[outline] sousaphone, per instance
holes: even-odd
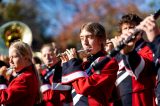
[[[5,24],[0,27],[0,54],[4,54],[4,55],[8,54],[8,48],[12,42],[19,39],[28,44],[31,46],[32,40],[32,33],[29,27],[25,24],[19,21],[13,21],[9,22]]]

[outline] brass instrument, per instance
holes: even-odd
[[[9,22],[5,24],[0,27],[0,54],[6,55],[7,53],[8,55],[8,47],[10,46],[11,42],[15,41],[13,40],[17,40],[19,39],[28,44],[31,45],[32,41],[32,33],[29,27],[25,24],[19,21],[13,21]]]

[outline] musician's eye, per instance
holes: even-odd
[[[88,35],[89,40],[90,39],[93,39],[95,37],[92,35]]]
[[[127,30],[128,28],[127,27],[123,27],[122,30]]]
[[[80,35],[80,39],[83,40],[85,38],[81,36]]]
[[[129,29],[134,29],[134,26],[130,26]]]

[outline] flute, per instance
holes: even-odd
[[[11,75],[14,69],[14,67],[11,67],[7,68],[6,76],[7,75]]]
[[[45,69],[50,68],[50,65],[53,64],[53,61],[49,61],[51,62],[48,62],[48,64],[41,64],[40,66],[41,70]]]
[[[83,53],[89,54],[88,53],[93,49],[90,48],[85,50],[82,49],[77,51],[78,54]],[[66,53],[60,53],[55,57],[61,57],[62,55],[66,55]]]

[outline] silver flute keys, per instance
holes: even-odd
[[[12,73],[14,69],[13,67],[9,67],[8,69],[7,67],[7,71],[6,74],[8,75],[12,74]]]
[[[83,50],[82,49],[77,51],[77,53],[86,53],[86,54],[90,52],[92,49],[90,48],[91,49]],[[60,57],[66,53],[60,53],[55,57]]]

